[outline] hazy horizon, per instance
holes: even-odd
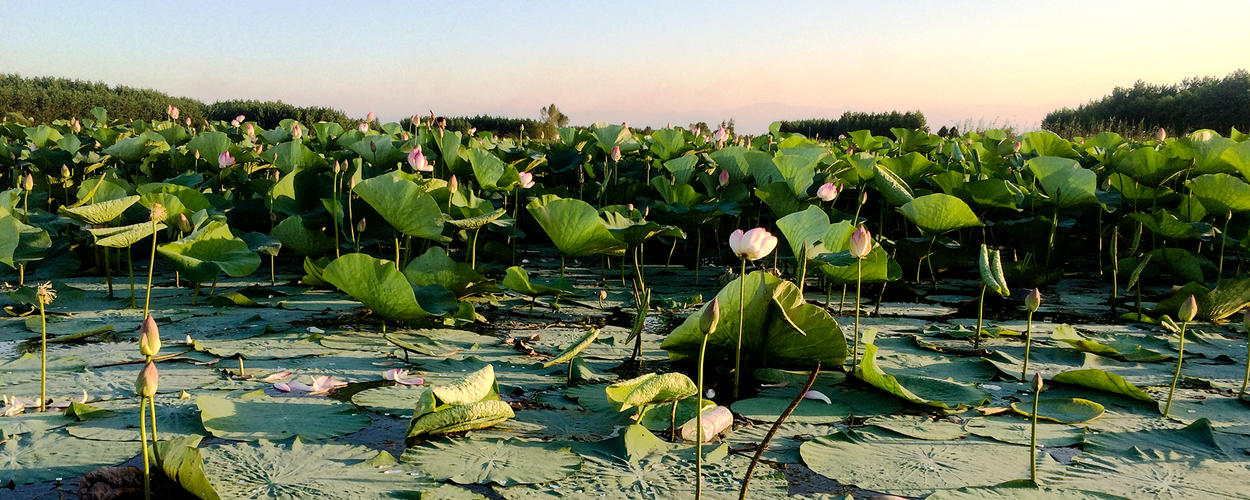
[[[85,10],[77,3],[0,1],[12,21],[0,35],[0,72],[73,78],[150,89],[210,102],[229,99],[281,100],[294,105],[334,107],[356,117],[374,110],[383,121],[395,121],[419,112],[455,116],[488,115],[537,118],[540,107],[554,102],[574,123],[610,122],[657,127],[734,119],[740,131],[758,134],[773,120],[840,116],[845,111],[922,111],[931,128],[968,123],[1034,129],[1048,111],[1082,104],[1139,80],[1166,85],[1197,76],[1223,76],[1245,66],[1250,33],[1238,24],[1250,16],[1250,2],[1207,2],[1202,9],[1176,9],[1163,2],[1059,2],[1046,5],[964,0],[937,5],[913,1],[895,2],[888,8],[863,4],[800,2],[794,4],[633,2],[624,4],[503,2],[450,4],[375,3],[363,8],[311,1],[295,9],[275,3],[220,2],[208,5],[124,0]]]

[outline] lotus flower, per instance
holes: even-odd
[[[329,376],[321,376],[313,379],[313,384],[309,385],[298,381],[289,383],[278,382],[272,386],[276,389],[283,392],[299,391],[307,392],[311,395],[322,395],[327,393],[336,388],[346,386],[348,382],[335,380]]]
[[[247,123],[245,127],[246,132],[248,136],[254,139],[255,137],[255,131],[254,124],[252,123]]]
[[[1163,143],[1167,138],[1167,134],[1166,130],[1161,126],[1156,132],[1155,138],[1157,142]]]
[[[179,108],[175,106],[169,105],[167,108],[167,113],[173,121],[174,120],[178,119],[180,112]]]
[[[136,380],[135,385],[136,395],[146,398],[151,398],[156,394],[158,386],[158,380],[159,374],[154,362],[149,360],[143,368]]]
[[[610,157],[613,162],[619,162],[622,156],[619,146],[614,146],[610,153]]]
[[[358,126],[358,130],[363,134],[368,132],[369,128],[369,126],[368,122],[361,122]]]
[[[1198,305],[1194,296],[1190,294],[1182,303],[1178,311],[1178,318],[1183,322],[1188,322],[1193,320],[1198,311]]]
[[[681,426],[680,434],[683,440],[696,441],[698,432],[696,425],[702,426],[703,441],[705,442],[713,438],[721,432],[733,425],[733,415],[729,408],[722,406],[717,406],[711,409],[703,411],[700,416],[691,419]]]
[[[519,187],[526,189],[532,188],[534,186],[533,175],[528,172],[518,172],[519,180]]]
[[[407,158],[408,162],[413,169],[418,172],[432,172],[433,168],[429,163],[422,151],[419,145],[410,151]]]
[[[454,193],[458,192],[459,183],[457,177],[453,174],[450,178],[448,182],[448,188],[450,193]]]
[[[1021,141],[1015,141],[1013,145],[1013,153],[1018,154],[1020,153],[1022,145]]]
[[[820,186],[817,191],[817,197],[823,201],[830,202],[836,199],[840,193],[841,190],[839,186],[828,182]]]
[[[161,341],[158,326],[154,319],[151,315],[147,315],[140,329],[140,337],[139,341],[141,354],[148,357],[156,356],[159,352],[161,347]]]
[[[235,164],[236,162],[235,158],[230,155],[229,151],[223,151],[219,156],[217,160],[220,168],[224,169],[231,166]]]
[[[700,316],[700,330],[705,336],[714,333],[719,322],[720,314],[720,308],[718,299],[714,298],[705,311]]]
[[[1043,387],[1043,379],[1040,373],[1036,373],[1033,379],[1032,383],[1032,387],[1035,392],[1039,392]]]
[[[476,131],[477,131],[476,127],[472,127],[467,130],[467,135],[471,136],[475,135]]]
[[[192,231],[192,227],[190,222],[184,213],[180,213],[178,219],[178,224],[180,231],[184,233],[188,233]]]
[[[745,259],[754,261],[764,257],[771,253],[776,247],[778,239],[761,226],[745,232],[739,229],[734,231],[729,238],[729,245],[735,254]]]
[[[1025,297],[1025,305],[1029,312],[1036,312],[1040,306],[1041,298],[1040,292],[1036,287]]]
[[[422,385],[424,381],[421,377],[409,376],[408,370],[399,368],[394,368],[384,372],[383,377],[386,380],[393,381],[403,385]]]
[[[301,139],[303,134],[301,126],[297,123],[293,125],[291,130],[293,139],[297,141]]]
[[[366,120],[366,122],[372,122],[374,121],[376,117],[374,112],[370,111],[367,115]]]
[[[23,177],[23,186],[24,190],[28,191],[32,191],[34,187],[34,180],[32,174],[28,173]]]
[[[402,132],[401,135],[401,140],[403,141],[407,141],[410,139],[410,135],[406,132]]]
[[[71,128],[75,134],[81,132],[82,126],[80,121],[75,117],[71,117]]]
[[[861,224],[851,236],[849,249],[852,256],[858,259],[862,259],[868,256],[872,249],[872,241],[870,232]]]
[[[728,170],[722,170],[719,175],[718,180],[719,186],[723,188],[727,186],[730,180],[730,176]]]
[[[728,139],[728,133],[724,126],[720,126],[712,135],[712,140],[717,143],[721,144]]]

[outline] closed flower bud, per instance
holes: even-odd
[[[1167,137],[1167,131],[1161,126],[1156,132],[1155,138],[1157,142],[1161,143],[1165,141]]]
[[[171,119],[175,120],[179,118],[180,110],[175,106],[170,105],[167,109],[167,112]]]
[[[823,201],[828,202],[832,201],[838,197],[840,190],[838,186],[832,183],[824,183],[817,189],[817,197]]]
[[[35,185],[33,176],[28,172],[23,179],[23,188],[27,191],[32,191]]]
[[[703,312],[700,317],[700,330],[705,336],[714,333],[719,322],[720,314],[720,308],[718,300],[714,298],[707,308]]]
[[[872,249],[872,241],[870,232],[861,224],[850,237],[849,250],[851,255],[858,259],[862,259],[869,255]]]
[[[1029,312],[1036,312],[1040,306],[1041,300],[1040,291],[1035,287],[1025,298],[1025,305]]]
[[[167,211],[163,205],[159,203],[154,203],[150,209],[150,220],[154,222],[161,222],[167,219]]]
[[[1040,373],[1036,373],[1033,381],[1032,386],[1035,392],[1040,391],[1043,386],[1043,379]]]
[[[141,326],[139,343],[141,354],[149,357],[156,356],[161,347],[161,341],[158,327],[152,316],[148,315]]]
[[[622,155],[619,146],[614,146],[611,152],[610,157],[613,162],[617,162],[621,159]]]
[[[374,121],[376,117],[374,112],[370,111],[367,115],[367,117],[366,121],[368,122],[372,122]]]
[[[1190,294],[1182,303],[1178,311],[1178,317],[1183,322],[1187,322],[1192,321],[1198,312],[1198,305],[1194,296]]]
[[[454,193],[458,191],[459,184],[456,176],[453,174],[450,178],[448,185],[449,192]]]
[[[220,168],[224,169],[233,165],[237,162],[234,157],[230,155],[229,151],[224,151],[218,156],[217,160]]]
[[[63,179],[67,179],[71,176],[71,172],[69,168],[65,165],[63,164],[60,171],[60,175]]]
[[[297,123],[292,126],[292,131],[291,129],[293,139],[297,141],[301,139],[303,134],[301,126]]]
[[[362,122],[358,124],[358,129],[362,134],[366,133],[369,129],[369,124],[366,122]]]
[[[340,162],[336,160],[333,164],[332,170],[335,175],[336,173],[336,175],[340,173],[342,168]]]
[[[1013,152],[1017,154],[1020,153],[1022,145],[1021,141],[1015,141],[1013,145]]]
[[[356,229],[357,233],[364,233],[366,228],[366,220],[365,218],[361,218],[358,223],[357,222]]]
[[[192,228],[191,224],[189,220],[184,213],[180,213],[178,217],[178,226],[181,232],[186,233],[191,232]]]
[[[723,188],[727,186],[730,180],[730,176],[728,170],[722,170],[719,175],[718,180],[719,186]]]
[[[135,387],[136,395],[146,398],[151,398],[156,394],[158,387],[158,380],[159,374],[154,362],[148,361],[141,371],[135,382]]]

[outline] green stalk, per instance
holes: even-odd
[[[788,418],[801,402],[805,394],[811,389],[820,371],[821,364],[818,359],[816,366],[812,371],[807,382],[804,387],[786,409],[774,423],[759,446],[749,466],[743,481],[739,496],[739,500],[745,500],[751,477],[764,451],[784,421]]]
[[[1027,375],[1031,345],[1031,326],[1033,314],[1033,311],[1029,311],[1027,316],[1026,337],[1026,347],[1021,378],[1023,380],[1027,380]]]
[[[1037,420],[1038,406],[1040,398],[1040,390],[1035,390],[1031,419],[1030,454],[1030,476],[1033,484],[1037,486]]]
[[[1052,222],[1046,256],[1045,267],[1049,270],[1052,256],[1052,252],[1054,247],[1058,223],[1058,205],[1056,205],[1053,213]]]
[[[480,227],[474,230],[473,236],[471,244],[471,268],[476,271],[476,246],[478,239],[478,235],[480,231]]]
[[[741,266],[742,272],[740,278],[739,315],[737,341],[735,353],[733,393],[732,396],[736,401],[739,395],[740,373],[740,363],[744,321],[746,269],[747,259],[743,257]]]
[[[141,397],[140,408],[140,420],[141,442],[141,448],[143,457],[144,473],[143,477],[144,483],[144,496],[145,500],[150,500],[151,496],[150,479],[150,467],[148,449],[148,442],[146,428],[146,411],[145,398]]]
[[[135,307],[135,282],[133,268],[133,264],[132,249],[128,245],[127,250],[127,258],[128,272],[130,284],[130,292],[129,307]]]
[[[149,314],[154,265],[157,244],[156,225],[156,221],[151,221],[152,233],[151,231],[152,242],[149,265],[144,311],[144,317],[146,318]]]
[[[696,399],[696,500],[701,499],[701,477],[703,432],[701,417],[702,403],[702,399],[704,392],[704,378],[703,378],[705,355],[707,340],[710,334],[704,334],[702,340],[698,358],[698,365],[696,369],[696,379],[697,387],[699,392],[695,395]],[[678,404],[675,401],[674,408]]]
[[[157,427],[156,412],[154,402],[154,398],[147,398],[148,403],[150,411],[150,417],[152,432],[152,442],[154,445],[159,442],[157,435]],[[154,447],[154,455],[156,451],[157,451]]]
[[[1247,351],[1248,357],[1243,383],[1240,389],[1238,397],[1240,399],[1244,398],[1248,383],[1250,383],[1250,326],[1248,326],[1247,331],[1248,338],[1247,345]],[[1250,315],[1250,312],[1245,313]],[[1246,324],[1250,325],[1250,323]]]
[[[860,298],[862,283],[862,259],[857,259],[857,283],[855,301],[855,309],[854,332],[851,373],[854,373],[856,366],[857,366],[860,322]]]
[[[1226,220],[1221,235],[1221,242],[1218,265],[1217,276],[1217,280],[1222,277],[1222,272],[1224,261],[1225,246],[1227,241],[1227,234],[1228,226],[1231,220],[1232,212],[1230,209],[1227,214]]]
[[[1184,356],[1184,348],[1186,327],[1188,322],[1182,322],[1182,327],[1180,335],[1179,351],[1177,365],[1172,383],[1169,390],[1167,401],[1165,405],[1164,414],[1165,418],[1169,417],[1174,393],[1181,371],[1182,364]]]
[[[333,175],[332,186],[332,208],[333,212],[331,215],[332,219],[333,231],[335,246],[335,254],[336,258],[340,256],[340,241],[339,232],[340,232],[338,216],[338,200],[337,196],[338,180],[338,174],[336,171]]]
[[[975,334],[974,337],[974,349],[980,349],[981,334],[983,317],[983,308],[986,289],[986,285],[983,284],[981,288],[979,301],[978,304],[978,314]]]
[[[39,411],[42,412],[46,410],[46,357],[47,343],[45,303],[41,294],[37,299],[40,308],[41,330],[41,346],[40,369],[40,388]]]
[[[394,239],[395,249],[395,267],[397,271],[400,270],[400,245],[398,233],[397,231]]]

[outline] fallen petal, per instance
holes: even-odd
[[[824,394],[818,391],[814,390],[809,390],[804,394],[803,398],[813,400],[820,400],[828,404],[832,404],[830,398]]]
[[[262,381],[267,383],[271,383],[286,379],[292,375],[292,371],[280,371],[269,375],[263,378]]]
[[[293,388],[288,384],[283,382],[273,383],[273,387],[277,390],[284,392],[290,392]]]
[[[325,331],[319,328],[310,326],[310,327],[306,328],[308,333],[317,334],[323,334],[326,332]]]

